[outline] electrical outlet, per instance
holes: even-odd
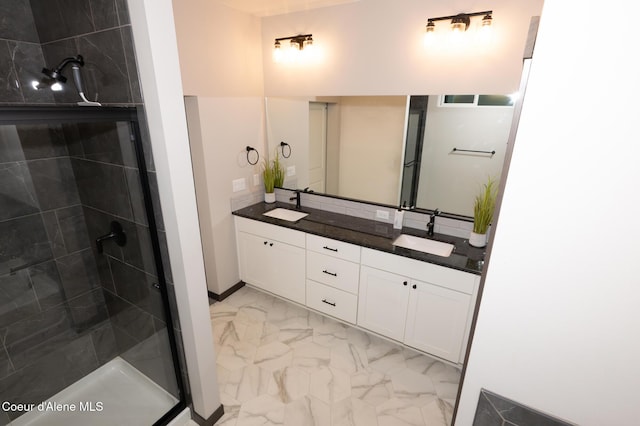
[[[385,210],[376,210],[376,218],[379,219],[388,220],[389,218],[389,212]]]
[[[232,181],[233,192],[238,192],[243,190],[246,189],[246,179],[244,178],[240,178]]]
[[[286,175],[288,177],[297,175],[296,174],[296,170],[295,166],[289,166],[288,168],[287,166]]]
[[[256,186],[260,185],[260,179],[258,174],[254,174],[253,177],[253,185]]]

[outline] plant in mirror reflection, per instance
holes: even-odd
[[[493,217],[497,195],[497,187],[495,181],[492,177],[489,177],[487,183],[484,184],[480,193],[475,197],[474,206],[474,221],[473,232],[479,234],[486,234],[489,226]]]

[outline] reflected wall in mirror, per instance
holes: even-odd
[[[430,95],[426,96],[358,96],[354,97],[266,98],[267,136],[271,156],[278,150],[281,140],[291,145],[291,156],[284,160],[287,171],[284,187],[291,189],[308,187],[318,193],[388,205],[402,205],[466,216],[473,215],[473,199],[489,176],[499,181],[513,114],[513,106],[493,105],[505,97],[453,96]]]

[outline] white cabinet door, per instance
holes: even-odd
[[[362,327],[399,341],[403,340],[407,312],[409,293],[409,278],[365,266],[361,266],[357,324]]]
[[[238,232],[241,279],[245,282],[301,304],[305,304],[305,250],[291,245],[245,232]]]
[[[427,283],[411,280],[410,286],[406,328],[404,341],[407,345],[453,362],[458,362],[463,341],[471,297],[470,295],[451,290]]]

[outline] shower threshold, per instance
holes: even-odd
[[[90,425],[94,426],[133,425],[151,425],[177,404],[178,400],[119,356],[112,360],[50,398],[39,407],[46,411],[39,411],[38,406],[13,421],[11,425],[22,426],[33,425],[62,426]]]

